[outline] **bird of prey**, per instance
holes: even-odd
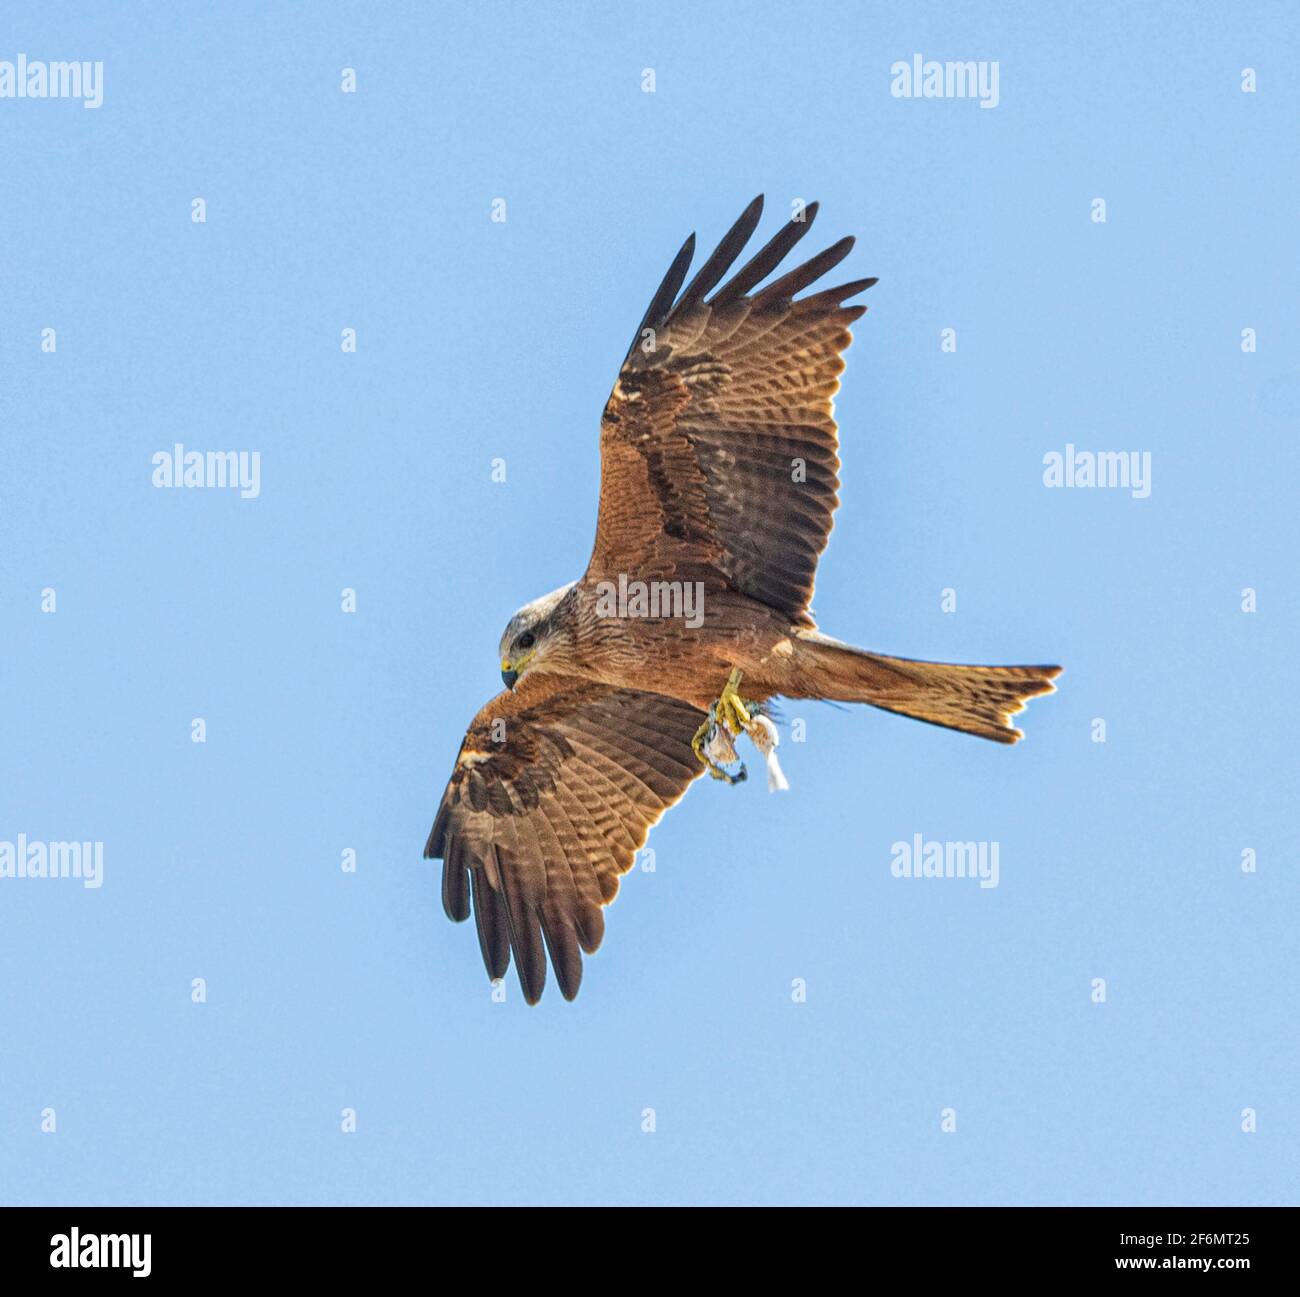
[[[763,285],[814,224],[816,203],[797,213],[749,261],[732,271],[761,218],[762,196],[751,203],[687,284],[695,237],[687,238],[650,302],[605,405],[600,427],[601,484],[594,547],[583,577],[521,608],[509,621],[498,647],[505,690],[478,711],[465,736],[423,854],[443,861],[442,904],[453,921],[474,914],[483,960],[494,983],[513,961],[528,1004],[542,996],[549,958],[562,994],[571,1000],[580,988],[583,952],[594,953],[604,937],[604,912],[652,827],[703,772],[733,783],[731,738],[745,730],[766,753],[774,741],[767,703],[777,697],[858,702],[1004,744],[1023,737],[1009,720],[1031,697],[1052,691],[1058,666],[982,666],[914,661],[861,650],[819,633],[810,611],[816,566],[832,528],[840,465],[833,405],[853,324],[867,308],[844,303],[878,282],[870,277],[802,294],[847,256],[855,240],[846,238]]]

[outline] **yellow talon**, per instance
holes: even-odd
[[[729,772],[705,751],[705,743],[716,737],[717,725],[714,716],[714,710],[710,709],[709,716],[700,726],[693,738],[691,746],[697,758],[706,769],[712,778],[731,784],[742,782],[747,777],[743,763],[738,774],[734,775]]]
[[[744,764],[740,763],[737,773],[731,774],[721,762],[736,761],[736,757],[732,740],[743,732],[748,732],[753,724],[753,717],[739,694],[739,687],[742,675],[739,669],[733,669],[719,699],[710,707],[708,717],[700,726],[692,740],[692,748],[697,758],[706,769],[712,778],[732,784],[743,782],[748,775]]]
[[[718,717],[726,726],[734,738],[747,731],[752,723],[752,718],[740,695],[739,690],[742,674],[739,669],[733,669],[717,703]]]
[[[702,748],[710,727],[710,722],[706,719],[697,730],[691,742],[692,749],[699,761],[707,767],[713,764]]]

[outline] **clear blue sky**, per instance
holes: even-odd
[[[0,190],[0,840],[102,840],[105,883],[0,878],[0,1197],[11,1203],[1256,1203],[1297,1199],[1296,831],[1297,140],[1297,23],[1290,5],[940,5],[433,5],[7,6],[0,58],[103,60],[104,104],[0,99],[6,182]],[[814,604],[828,632],[885,652],[942,660],[1064,662],[1061,692],[1030,707],[1026,742],[1010,750],[868,710],[788,704],[808,738],[782,748],[790,794],[700,784],[652,835],[656,869],[628,877],[577,1001],[492,1003],[471,927],[448,924],[422,846],[467,720],[499,686],[496,639],[518,605],[580,574],[590,548],[598,483],[597,419],[628,337],[683,236],[713,241],[759,190],[771,231],[796,198],[823,203],[809,247],[857,234],[845,276],[877,275],[840,395],[843,500]],[[151,456],[175,444],[261,453],[261,496],[152,487]],[[999,843],[1000,886],[892,877],[891,844],[914,836]],[[922,57],[999,61],[1000,103],[891,97],[890,64]],[[1151,495],[1043,486],[1043,456],[1066,447],[1151,453]]]

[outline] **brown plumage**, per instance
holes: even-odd
[[[854,240],[846,238],[764,287],[759,287],[810,229],[818,207],[811,205],[723,283],[759,222],[763,199],[755,198],[684,290],[695,238],[688,239],[655,294],[627,353],[601,422],[601,491],[594,549],[582,579],[519,610],[499,645],[507,690],[483,707],[469,727],[424,851],[443,860],[443,908],[457,922],[474,914],[489,978],[503,977],[512,954],[527,1002],[541,997],[549,958],[564,997],[573,999],[582,977],[582,952],[594,953],[604,934],[603,912],[653,825],[704,769],[690,744],[734,667],[742,670],[744,698],[760,702],[778,695],[860,702],[1005,744],[1022,737],[1009,720],[1030,697],[1050,691],[1059,666],[992,667],[920,662],[869,653],[820,635],[809,612],[816,566],[831,529],[840,465],[832,405],[852,325],[867,308],[843,303],[877,282],[863,279],[797,297],[848,255]],[[622,582],[697,593],[695,616],[681,602],[643,616],[628,603],[611,612],[610,592]]]

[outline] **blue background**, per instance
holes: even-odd
[[[106,884],[0,879],[0,1196],[9,1203],[1245,1203],[1297,1199],[1295,760],[1297,320],[1297,20],[1278,5],[656,5],[6,6],[0,58],[104,60],[104,105],[0,100],[0,437],[0,837],[102,839]],[[514,608],[582,572],[595,523],[598,417],[629,336],[670,258],[691,228],[709,246],[760,189],[770,234],[798,198],[823,204],[806,249],[859,235],[842,277],[876,275],[839,398],[844,500],[814,603],[827,632],[896,655],[988,662],[1062,661],[1062,689],[1023,716],[1028,741],[1009,750],[869,710],[788,703],[808,741],[782,747],[790,794],[700,784],[652,834],[656,870],[628,876],[578,1001],[493,1002],[471,929],[447,923],[422,846],[467,720],[499,687],[496,639]],[[153,489],[150,456],[173,445],[262,452],[262,495]],[[891,877],[890,844],[914,835],[1000,842],[1000,887]],[[1001,105],[890,97],[890,63],[925,58],[999,60]],[[1065,447],[1151,451],[1152,495],[1044,488],[1042,458]]]

